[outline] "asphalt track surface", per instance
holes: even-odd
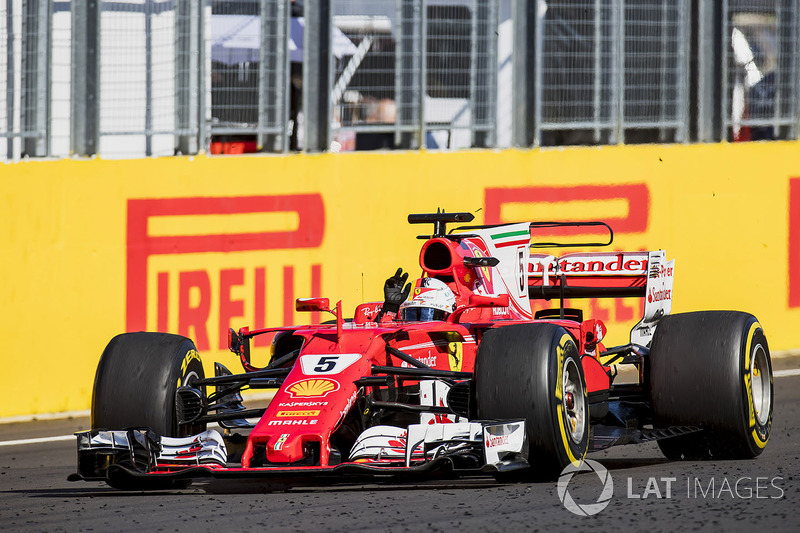
[[[772,361],[776,372],[774,422],[770,441],[763,455],[752,461],[670,462],[663,458],[655,444],[620,447],[587,456],[605,466],[613,481],[613,494],[606,508],[594,516],[578,516],[567,510],[558,497],[556,482],[499,485],[491,479],[474,478],[394,484],[370,483],[300,487],[276,490],[236,485],[195,485],[183,491],[153,492],[121,492],[97,482],[67,482],[66,477],[75,471],[76,442],[63,436],[88,427],[88,418],[0,425],[0,530],[16,532],[45,531],[305,531],[565,531],[568,527],[577,531],[800,531],[800,381],[800,358],[783,358]],[[573,477],[567,491],[579,505],[596,503],[603,487],[599,477],[590,471]],[[46,439],[40,443],[8,444],[10,440]]]

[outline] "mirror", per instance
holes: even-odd
[[[473,294],[469,298],[469,307],[509,307],[509,295],[507,294],[488,296]]]
[[[305,311],[311,312],[318,311],[330,312],[329,298],[296,298],[296,311],[300,312]]]

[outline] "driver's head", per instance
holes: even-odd
[[[449,314],[455,310],[455,296],[451,289],[443,282],[434,278],[420,278],[415,282],[410,294],[409,299],[400,305],[399,314],[401,320],[410,321],[424,321],[445,320]]]

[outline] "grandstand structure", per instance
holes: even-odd
[[[0,6],[0,155],[5,160],[75,157],[130,158],[183,154],[263,152],[277,153],[396,149],[455,149],[797,139],[800,134],[800,3],[796,0],[369,0],[4,0]]]

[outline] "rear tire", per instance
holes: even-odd
[[[666,316],[659,322],[651,345],[649,379],[652,406],[656,425],[660,427],[681,425],[702,427],[702,432],[660,440],[658,444],[665,456],[671,459],[694,460],[716,458],[746,459],[755,457],[762,452],[769,438],[772,422],[773,394],[772,371],[769,349],[763,330],[755,317],[747,313],[728,311],[707,311]]]
[[[476,358],[475,375],[477,414],[481,420],[525,418],[531,469],[522,476],[512,475],[509,479],[539,477],[554,480],[566,466],[573,462],[582,460],[587,450],[589,431],[589,417],[584,375],[575,341],[564,328],[548,323],[507,326],[486,331],[480,344]]]
[[[186,337],[163,333],[138,332],[118,335],[111,340],[105,349],[97,368],[93,392],[91,418],[91,429],[120,430],[131,428],[148,428],[159,436],[180,437],[197,434],[205,430],[205,424],[178,425],[175,404],[176,388],[205,377],[201,360],[194,343]],[[190,484],[185,481],[171,482],[157,479],[134,481],[119,477],[110,472],[106,483],[116,488],[131,490],[182,488]]]

